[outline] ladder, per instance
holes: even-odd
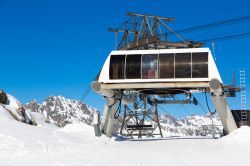
[[[247,103],[246,88],[246,70],[244,69],[240,69],[240,86],[241,90],[240,95],[240,102],[241,106],[240,104],[241,110],[241,125],[240,123],[241,127],[243,125],[247,125],[247,110],[246,112],[247,108]]]

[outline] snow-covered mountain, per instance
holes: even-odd
[[[71,99],[67,99],[62,96],[50,96],[41,104],[34,100],[26,104],[24,107],[32,112],[36,112],[41,113],[45,116],[46,121],[54,124],[60,127],[64,127],[66,124],[84,122],[82,123],[90,124],[92,123],[93,113],[96,109],[93,108],[79,101]],[[166,114],[162,114],[159,116],[161,127],[162,125],[162,130],[164,135],[177,135],[196,136],[205,135],[203,134],[212,133],[213,130],[217,133],[222,133],[222,128],[220,120],[217,115],[212,116],[212,115],[199,116],[197,115],[189,116],[185,118],[181,119],[177,119],[177,118],[171,115]],[[113,130],[116,132],[119,130],[119,125]]]
[[[196,115],[188,116],[182,119],[178,119],[175,117],[171,115],[165,114],[159,116],[160,123],[162,127],[163,132],[168,135],[180,135],[185,136],[183,135],[190,136],[200,136],[210,134],[213,132],[216,134],[222,134],[223,127],[222,126],[220,119],[217,114],[213,115],[208,114],[203,116]]]
[[[71,99],[66,99],[65,97],[61,96],[50,96],[41,104],[34,100],[24,105],[24,107],[32,112],[36,112],[41,113],[45,116],[47,122],[53,123],[54,124],[60,127],[63,127],[68,124],[73,123],[83,123],[90,124],[92,123],[93,113],[96,109],[93,108],[79,101]]]

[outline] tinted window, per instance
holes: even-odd
[[[159,57],[159,74],[160,78],[174,78],[174,54],[160,54]]]
[[[141,55],[127,55],[126,62],[126,78],[129,79],[137,79],[141,78]]]
[[[109,72],[110,79],[124,79],[124,75],[125,61],[125,55],[111,55],[110,63],[110,67]]]
[[[158,55],[156,54],[146,54],[142,56],[142,78],[145,79],[153,79],[158,78],[158,72],[157,68],[158,62]]]
[[[198,53],[192,53],[192,77],[195,78],[207,78],[208,76],[208,53],[206,52],[202,52]]]
[[[175,55],[175,78],[191,78],[191,53],[178,53],[176,54]]]

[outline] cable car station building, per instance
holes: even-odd
[[[198,43],[190,42],[182,42],[176,43],[167,41],[160,38],[158,33],[156,33],[160,22],[168,27],[164,21],[168,21],[172,19],[157,16],[129,13],[135,20],[136,24],[138,22],[137,17],[141,17],[142,23],[137,25],[141,25],[141,27],[134,27],[134,41],[127,40],[129,30],[122,30],[124,34],[117,50],[111,52],[104,63],[103,67],[96,80],[92,82],[91,86],[94,91],[102,95],[106,101],[101,122],[96,124],[96,133],[100,132],[111,137],[115,119],[119,117],[120,113],[123,112],[123,117],[120,134],[131,136],[137,135],[140,137],[146,135],[154,135],[155,128],[159,128],[159,135],[162,135],[158,117],[157,105],[162,104],[197,104],[197,100],[192,97],[192,93],[209,93],[220,117],[224,129],[224,133],[227,134],[237,128],[236,124],[226,100],[226,96],[234,96],[231,89],[224,85],[221,78],[210,50],[207,48],[199,48],[202,46]],[[187,99],[179,100],[175,100],[175,95],[184,95]],[[155,122],[155,126],[147,125],[147,118]],[[115,33],[122,31],[116,29]],[[148,23],[155,21],[155,23],[151,24]],[[170,31],[175,32],[171,29],[167,29]],[[233,91],[238,90],[235,87]],[[153,21],[148,20],[153,18]]]

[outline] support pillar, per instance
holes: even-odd
[[[100,126],[101,132],[107,136],[107,137],[111,137],[112,136],[112,132],[114,124],[114,116],[116,109],[116,103],[111,106],[106,105],[108,104],[105,105],[102,119]]]
[[[93,118],[93,123],[95,134],[95,136],[100,137],[101,136],[100,123],[100,116],[99,111],[94,111]]]
[[[225,134],[230,134],[233,130],[237,129],[237,126],[231,111],[226,101],[226,96],[223,90],[223,88],[220,82],[216,79],[212,79],[209,83],[210,91],[212,100],[215,106],[221,120]]]

